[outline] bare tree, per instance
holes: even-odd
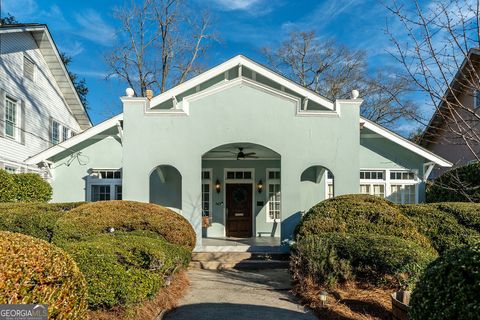
[[[379,70],[372,77],[367,71],[366,52],[359,50],[351,50],[331,40],[318,39],[313,31],[307,32],[292,32],[287,40],[282,43],[278,48],[264,48],[263,52],[268,62],[276,71],[306,87],[330,99],[348,98],[352,89],[359,89],[365,101],[362,105],[362,115],[371,120],[386,126],[392,127],[401,119],[408,119],[416,117],[416,108],[406,97],[410,87],[408,81],[397,77],[393,77],[384,70]]]
[[[204,55],[210,40],[215,39],[210,31],[211,24],[208,12],[199,13],[193,12],[180,0],[143,0],[139,3],[133,0],[130,6],[116,9],[115,16],[122,25],[118,35],[119,43],[106,58],[111,71],[106,78],[118,77],[128,83],[135,91],[137,95],[145,96],[147,89],[157,89],[160,93],[186,80],[193,75],[198,74],[202,69],[199,62]]]
[[[417,0],[404,4],[393,0],[386,6],[394,17],[394,28],[387,24],[387,31],[395,48],[392,53],[406,73],[405,78],[413,83],[420,92],[424,93],[428,100],[431,108],[437,110],[429,124],[427,119],[419,118],[418,121],[425,126],[429,125],[428,135],[424,134],[422,139],[434,143],[440,138],[445,143],[464,146],[471,154],[473,159],[480,160],[480,114],[474,105],[475,97],[479,100],[480,84],[479,70],[480,65],[479,36],[479,0],[436,0],[426,6]]]

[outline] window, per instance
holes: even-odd
[[[15,167],[6,165],[4,169],[5,169],[6,172],[13,174],[17,173],[17,168]]]
[[[281,192],[280,173],[280,169],[267,169],[267,194],[268,198],[267,209],[267,222],[271,222],[278,221],[281,216]]]
[[[329,171],[327,171],[326,177],[327,175],[326,184],[326,199],[329,199],[334,197],[334,189],[333,174]]]
[[[400,204],[411,204],[416,203],[416,185],[412,184],[410,185],[392,185],[391,188],[391,192],[389,198],[390,201]]]
[[[393,180],[415,180],[415,175],[413,172],[407,171],[390,171],[390,179]]]
[[[360,179],[371,180],[384,180],[384,171],[361,171],[360,174]]]
[[[385,170],[364,170],[360,172],[360,194],[367,194],[381,197],[385,197],[385,188],[386,184],[385,179]]]
[[[121,179],[122,177],[121,170],[113,169],[96,169],[92,170],[91,176],[98,179]]]
[[[102,201],[111,200],[110,195],[111,197],[110,190],[110,185],[92,185],[91,188],[91,201]]]
[[[35,63],[29,58],[25,55],[24,56],[24,60],[23,69],[24,77],[29,80],[34,81],[35,73]]]
[[[69,129],[67,127],[63,126],[62,131],[62,141],[66,141],[69,137]]]
[[[480,90],[475,90],[474,95],[473,104],[473,108],[476,109],[480,107]]]
[[[210,217],[210,220],[212,218],[211,211],[211,204],[212,188],[211,173],[211,169],[206,169],[202,171],[202,216],[206,216]]]
[[[5,108],[5,135],[9,137],[14,139],[16,138],[17,116],[17,102],[7,97],[6,99]]]
[[[51,143],[54,144],[54,145],[59,143],[59,134],[60,124],[57,122],[53,120],[52,119],[51,128]]]
[[[251,180],[252,178],[252,171],[242,170],[234,171],[228,170],[226,173],[226,179],[231,180]]]
[[[122,200],[122,185],[115,185],[115,199],[118,200]]]

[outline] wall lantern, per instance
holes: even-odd
[[[263,183],[261,179],[260,179],[257,184],[257,189],[258,193],[262,193],[263,187]]]
[[[322,291],[319,296],[323,307],[324,305],[325,307],[326,303],[328,294],[326,291]]]
[[[215,183],[215,188],[217,193],[220,193],[221,189],[221,184],[219,180],[217,179]]]

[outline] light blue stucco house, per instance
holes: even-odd
[[[154,97],[135,97],[131,89],[122,98],[124,112],[28,159],[27,163],[43,166],[48,170],[53,188],[53,201],[58,202],[121,199],[157,203],[178,211],[190,221],[197,233],[197,247],[201,247],[203,238],[244,237],[273,237],[279,241],[290,237],[303,212],[324,199],[340,194],[365,193],[385,197],[397,203],[423,202],[425,194],[425,182],[434,165],[449,167],[449,162],[384,128],[361,117],[359,110],[362,101],[354,90],[351,99],[331,101],[301,86],[242,56],[237,56],[176,87]]]

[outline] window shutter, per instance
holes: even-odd
[[[26,114],[25,101],[23,100],[21,101],[20,102],[20,140],[21,144],[25,145],[25,131],[26,125],[25,127],[26,118]]]
[[[5,128],[5,99],[6,95],[4,90],[0,89],[0,137],[2,137],[4,136]]]

